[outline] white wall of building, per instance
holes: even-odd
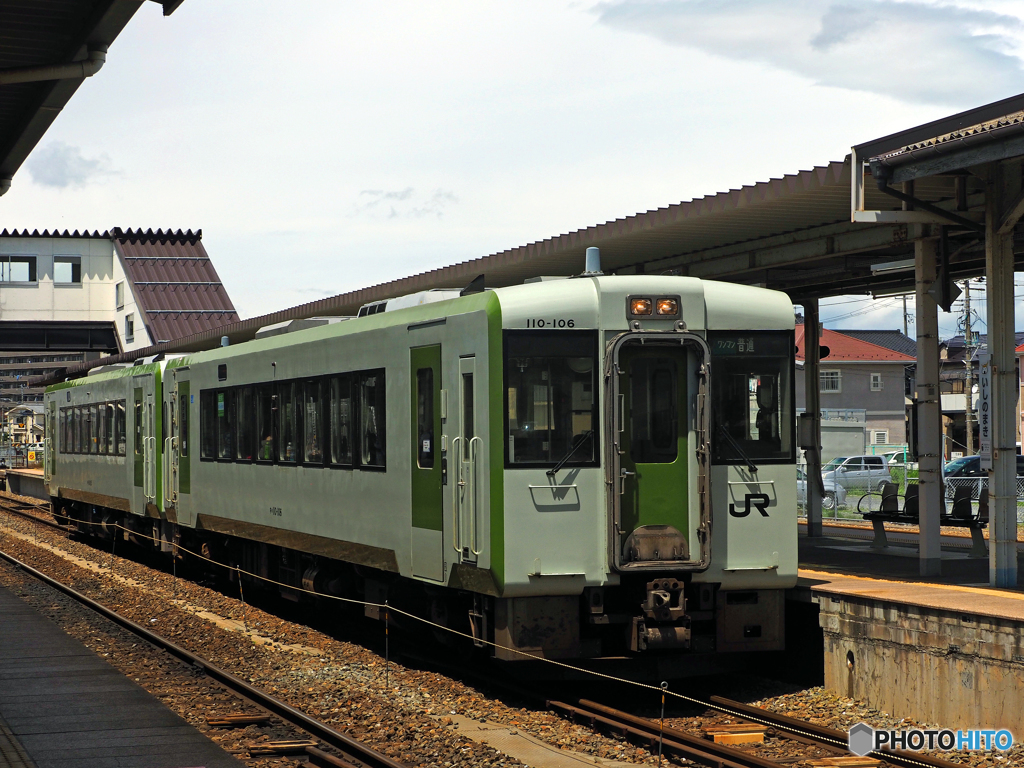
[[[145,347],[151,344],[120,260],[116,255],[112,240],[97,238],[40,238],[0,237],[0,264],[10,264],[10,257],[35,257],[35,281],[13,281],[9,279],[12,273],[0,266],[0,321],[115,322],[120,345],[124,351]],[[80,265],[80,280],[76,282],[55,282],[55,264],[63,257],[77,258]],[[117,283],[124,283],[124,306],[118,310],[115,299]],[[132,342],[125,339],[126,316],[134,318],[134,334]]]
[[[123,284],[123,306],[117,306],[115,301],[115,322],[120,343],[124,352],[151,346],[151,342],[142,320],[140,310],[127,278],[120,258],[113,258],[113,277],[111,289],[111,299],[115,298],[118,284]],[[129,316],[133,321],[134,334],[130,340],[126,333],[126,320]]]

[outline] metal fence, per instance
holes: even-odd
[[[902,508],[908,485],[917,484],[917,464],[890,466],[890,479],[874,477],[868,478],[851,478],[825,473],[823,477],[826,491],[822,506],[822,519],[839,519],[862,520],[865,512],[879,510],[881,503],[880,485],[884,482],[893,482],[897,487],[900,508]],[[969,489],[973,512],[977,513],[982,489],[988,489],[988,477],[948,477],[943,480],[946,511],[950,512],[958,488]],[[1017,524],[1024,524],[1024,477],[1017,476]],[[798,516],[806,517],[806,483],[800,480],[798,490]]]

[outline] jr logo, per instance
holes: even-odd
[[[735,504],[729,504],[729,512],[731,516],[738,517],[745,517],[749,515],[753,506],[764,518],[769,516],[767,509],[770,503],[770,498],[767,494],[759,493],[754,494],[745,494],[745,508],[737,510]]]

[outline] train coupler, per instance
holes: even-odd
[[[645,599],[641,606],[643,616],[634,617],[630,627],[629,647],[631,651],[637,652],[651,649],[668,648],[688,649],[690,645],[691,630],[689,617],[686,613],[686,600],[684,594],[684,583],[675,578],[662,578],[647,583]]]
[[[671,648],[675,649],[686,650],[690,649],[691,631],[688,616],[682,624],[670,625],[647,624],[643,617],[634,617],[630,630],[629,647],[632,652]]]

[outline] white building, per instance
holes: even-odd
[[[238,316],[202,244],[202,231],[124,230],[118,228],[105,232],[0,231],[0,402],[32,402],[41,400],[41,389],[26,386],[31,378],[72,364],[110,354],[142,349],[156,343],[179,338],[237,321]]]

